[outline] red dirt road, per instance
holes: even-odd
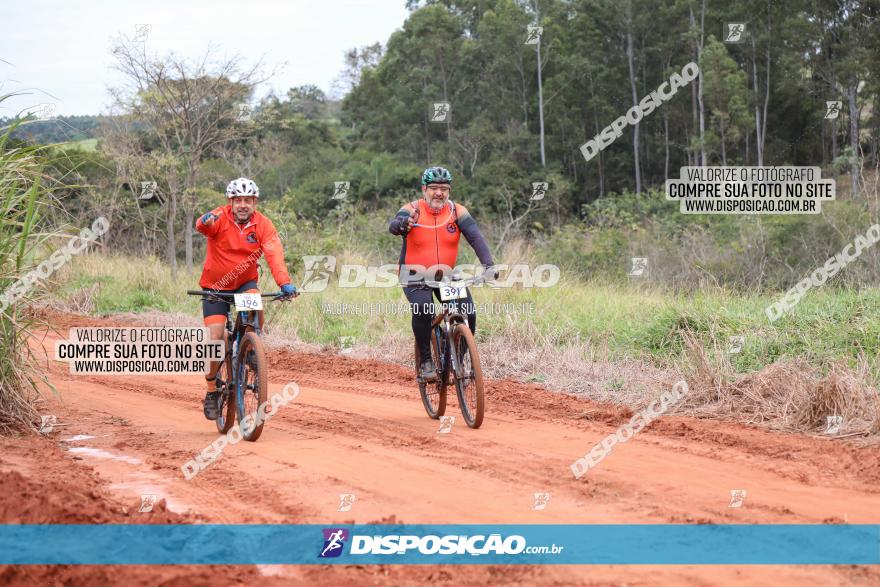
[[[108,511],[124,502],[133,507],[127,521],[147,522],[149,516],[170,516],[175,521],[223,523],[365,523],[394,520],[411,523],[880,523],[880,449],[706,420],[666,416],[621,446],[579,481],[573,478],[569,465],[631,416],[627,412],[515,382],[494,380],[488,383],[487,417],[480,431],[467,429],[453,400],[446,414],[458,416],[450,434],[438,434],[438,422],[426,417],[409,371],[391,364],[337,356],[271,351],[270,396],[292,380],[302,393],[268,422],[259,442],[229,445],[218,460],[188,482],[179,467],[218,437],[215,427],[201,416],[203,379],[199,376],[70,376],[66,364],[49,360],[50,377],[60,394],[40,411],[56,414],[65,427],[46,439],[5,440],[0,451],[0,473],[27,489],[23,514],[7,501],[0,502],[3,521],[74,522],[75,507],[50,508],[40,491],[78,491],[90,483]],[[240,567],[216,575],[184,567],[117,567],[110,576],[193,582],[231,585],[262,575],[261,581],[349,584],[491,583],[538,584],[718,585],[742,583],[818,585],[880,584],[880,568],[744,566],[372,567],[344,567]],[[0,583],[59,580],[79,585],[106,575],[106,569],[83,567],[73,570],[41,568],[38,575],[0,568]],[[69,326],[111,325],[114,321],[57,315],[51,321],[64,334]],[[141,494],[155,494],[172,511],[136,512]],[[350,512],[337,512],[340,493],[353,493],[357,498]],[[748,494],[740,507],[730,508],[730,491],[744,488]],[[535,492],[551,493],[546,509],[533,511]],[[42,342],[51,352],[58,334],[49,332]],[[51,486],[53,472],[70,482]],[[98,475],[70,475],[70,467]],[[56,514],[38,517],[41,506]],[[92,437],[69,442],[76,434]],[[120,521],[112,516],[94,521]]]

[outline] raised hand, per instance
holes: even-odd
[[[203,225],[208,226],[212,226],[217,219],[222,215],[222,210],[216,214],[209,212],[205,214],[201,217],[201,221]]]

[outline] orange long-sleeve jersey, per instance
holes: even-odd
[[[199,284],[203,289],[224,290],[236,289],[248,281],[258,279],[257,262],[264,253],[274,279],[279,286],[290,283],[291,279],[285,265],[283,249],[280,238],[273,224],[267,217],[255,210],[247,225],[241,225],[235,222],[231,204],[213,209],[212,213],[220,216],[211,226],[205,226],[200,217],[196,223],[196,229],[207,237],[207,252],[203,270]]]

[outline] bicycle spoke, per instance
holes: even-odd
[[[255,416],[257,412],[259,400],[259,382],[257,369],[256,352],[252,349],[248,349],[243,358],[242,371],[243,369],[242,377],[244,412],[247,415]],[[243,430],[244,434],[249,434],[252,430]]]
[[[458,379],[465,405],[462,407],[472,414],[477,410],[477,401],[475,379],[475,375],[472,360],[466,341],[463,338],[458,340],[456,351],[459,367]]]
[[[438,333],[435,329],[431,334],[431,355],[436,369],[438,373],[438,380],[432,384],[419,379],[419,388],[421,397],[424,405],[429,416],[435,419],[442,415],[445,411],[446,403],[446,384],[443,380],[443,375],[442,362],[438,346],[443,344],[443,338],[438,339]],[[418,376],[421,360],[417,343],[415,350],[416,364],[416,372]]]

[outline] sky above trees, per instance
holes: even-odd
[[[176,52],[185,56],[200,56],[211,43],[229,55],[238,53],[252,62],[263,58],[269,70],[280,66],[278,73],[262,90],[283,93],[291,87],[313,83],[332,96],[334,81],[344,67],[344,53],[348,48],[383,42],[402,25],[408,13],[404,0],[328,0],[320,2],[301,0],[274,0],[246,3],[223,0],[188,0],[184,2],[145,0],[133,4],[104,1],[80,3],[46,0],[12,5],[0,6],[0,21],[5,22],[0,40],[0,93],[29,92],[0,104],[0,117],[10,117],[37,104],[52,102],[58,115],[100,114],[111,101],[106,88],[118,84],[118,77],[111,69],[113,59],[110,50],[113,38],[121,34],[135,37],[137,24],[151,25],[145,41],[158,53]]]

